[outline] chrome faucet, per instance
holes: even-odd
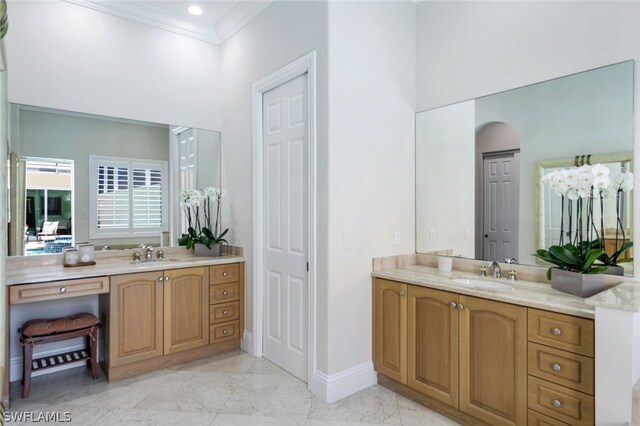
[[[487,265],[489,268],[493,268],[493,277],[496,278],[500,278],[501,276],[501,269],[499,264],[497,261],[493,261]]]
[[[154,248],[150,246],[147,246],[146,249],[146,261],[152,261],[153,259],[153,254]]]

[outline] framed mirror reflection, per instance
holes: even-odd
[[[559,222],[568,212],[559,212],[560,204],[548,187],[541,184],[542,177],[556,169],[580,167],[575,162],[576,157],[591,166],[601,163],[609,170],[611,181],[621,173],[633,172],[633,61],[628,61],[423,112],[416,114],[416,246],[419,253],[440,253],[477,259],[517,262],[523,264],[536,265],[535,251],[559,241]],[[615,239],[617,221],[615,191],[611,191],[600,213],[599,198],[594,198],[596,211],[590,219],[598,224],[594,239],[603,233],[605,240]],[[633,228],[631,213],[633,190],[622,193],[621,212],[618,242],[632,240]],[[631,263],[625,263],[626,274],[632,273]],[[633,256],[630,250],[625,256]]]

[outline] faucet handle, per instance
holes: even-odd
[[[164,251],[160,250],[157,253],[157,258],[160,259],[164,259]]]
[[[514,270],[509,270],[507,273],[509,282],[510,281],[513,282],[517,281],[517,272]]]
[[[484,277],[488,276],[487,275],[487,267],[483,267],[485,266],[481,267],[480,266],[479,275],[479,276]]]
[[[139,261],[141,260],[141,256],[139,252],[135,252],[133,255],[133,260],[135,261]]]

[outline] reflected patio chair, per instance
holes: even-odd
[[[59,222],[57,221],[53,221],[55,222],[44,222],[41,231],[37,233],[36,237],[37,241],[39,241],[44,237],[49,237],[54,236],[57,234]]]

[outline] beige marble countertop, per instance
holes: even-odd
[[[96,265],[81,267],[65,267],[60,264],[38,265],[17,265],[7,269],[6,279],[8,285],[39,283],[54,281],[126,274],[140,272],[146,272],[215,265],[244,262],[244,257],[235,255],[225,255],[217,257],[196,257],[190,254],[179,254],[170,253],[165,255],[165,260],[143,261],[134,262],[131,257],[114,257],[102,259],[96,258]]]
[[[551,288],[550,284],[520,280],[513,284],[505,279],[495,279],[488,277],[480,277],[476,274],[461,271],[441,272],[436,268],[428,266],[416,265],[407,265],[397,269],[387,269],[373,272],[372,276],[467,295],[536,308],[592,319],[595,315],[595,305],[591,302],[591,298],[587,299],[563,293]],[[478,279],[508,284],[508,287],[492,288],[476,287],[472,285],[455,283],[451,279]],[[636,289],[633,293],[637,304],[640,304],[640,290]],[[614,291],[618,286],[604,292],[600,296]]]
[[[640,312],[640,283],[634,282],[624,282],[616,286],[586,299],[587,304],[594,307],[602,307],[619,310],[634,312]]]

